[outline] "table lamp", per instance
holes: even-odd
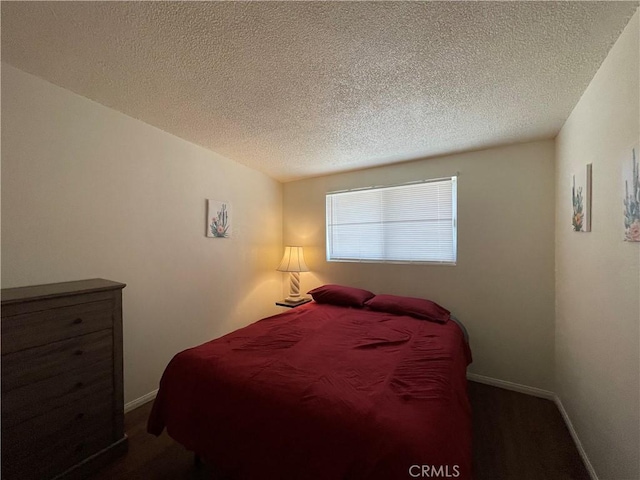
[[[290,290],[289,297],[285,298],[285,302],[294,304],[305,301],[305,297],[300,297],[300,277],[299,272],[305,272],[309,271],[304,259],[303,250],[302,246],[286,246],[283,258],[277,269],[279,271],[290,273]]]

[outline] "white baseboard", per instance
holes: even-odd
[[[599,480],[597,475],[587,455],[568,415],[559,397],[553,392],[538,388],[497,379],[473,373],[467,373],[467,379],[473,381],[530,395],[550,400],[554,402],[559,410],[587,470],[590,476],[591,480]]]
[[[556,394],[554,400],[554,401],[558,408],[570,433],[572,437],[585,466],[590,476],[591,480],[599,480],[594,468],[591,463],[586,453],[569,417],[564,407],[560,398]]]
[[[132,401],[125,404],[124,407],[124,412],[127,413],[132,410],[141,406],[148,402],[154,400],[158,392],[158,389],[150,392]]]
[[[555,393],[535,387],[528,386],[494,378],[472,373],[467,373],[467,379],[477,382],[506,389],[554,401],[556,397]]]

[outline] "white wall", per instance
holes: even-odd
[[[639,341],[640,304],[640,244],[623,242],[622,159],[630,158],[630,148],[640,137],[639,60],[640,34],[637,12],[610,52],[557,137],[556,199],[556,368],[557,390],[591,462],[601,480],[640,479],[639,459],[640,391]],[[591,233],[574,233],[571,226],[571,176],[588,163],[593,163],[593,220]]]
[[[337,283],[363,287],[378,293],[389,293],[429,298],[452,310],[469,328],[474,359],[470,372],[549,390],[553,384],[554,326],[554,142],[550,140],[516,145],[292,182],[284,184],[284,239],[286,244],[303,245],[311,272],[302,274],[302,288],[306,290],[322,283]],[[448,176],[457,172],[461,175],[458,179],[458,262],[457,266],[337,263],[325,261],[325,194],[330,191]]]
[[[2,69],[2,288],[96,277],[127,283],[124,293],[125,397],[126,403],[157,388],[159,378],[168,361],[178,351],[205,341],[277,311],[272,302],[281,297],[281,273],[275,271],[282,254],[282,185],[266,176],[125,115],[3,64]],[[234,236],[230,239],[205,238],[205,198],[228,200],[233,206]]]

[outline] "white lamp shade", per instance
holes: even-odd
[[[286,246],[285,249],[284,255],[280,264],[277,269],[278,271],[289,272],[305,272],[309,271],[304,259],[303,251],[303,247],[299,246]]]

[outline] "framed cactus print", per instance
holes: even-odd
[[[624,240],[630,242],[640,242],[640,166],[639,151],[638,144],[628,151],[623,162],[623,189],[624,198],[623,202],[624,224]]]
[[[586,168],[572,176],[572,184],[571,188],[572,194],[572,223],[573,231],[580,232],[591,232],[592,176],[592,164],[587,164]]]
[[[230,238],[232,234],[232,226],[231,207],[229,201],[220,201],[207,199],[207,225],[206,236],[214,238]]]

